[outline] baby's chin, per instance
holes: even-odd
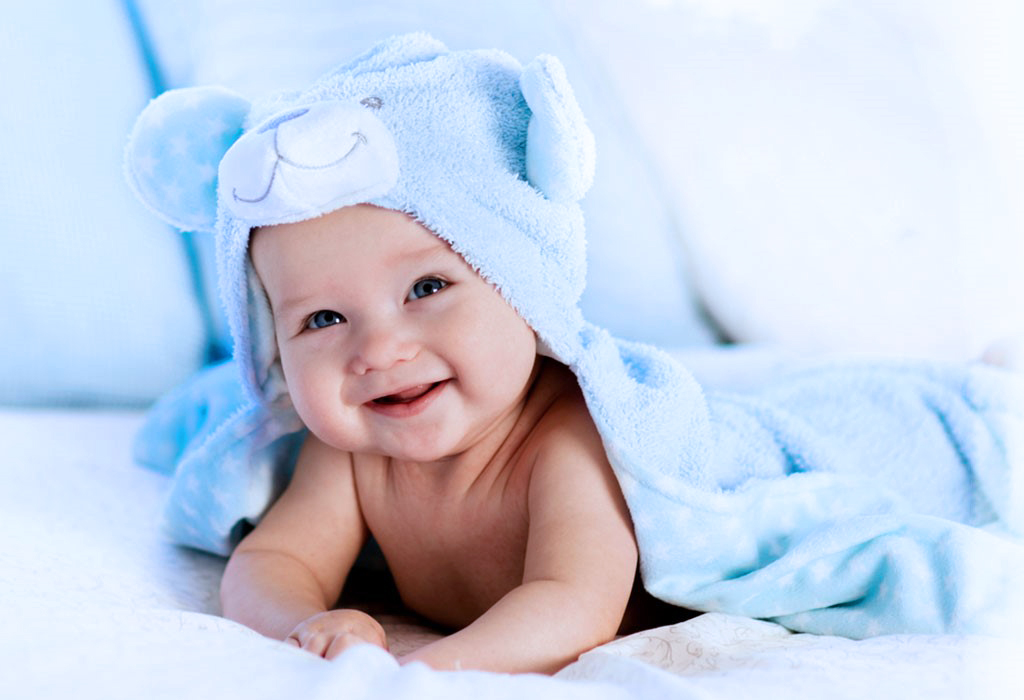
[[[418,465],[441,464],[453,461],[461,454],[461,450],[434,445],[423,445],[415,446],[403,445],[401,449],[393,450],[386,450],[379,452],[379,456],[398,463],[409,463]]]
[[[455,427],[458,422],[455,418],[444,422],[439,426],[435,420],[419,423],[414,419],[407,424],[400,421],[390,429],[381,425],[377,419],[362,420],[358,417],[348,421],[306,420],[297,406],[299,416],[312,434],[321,442],[337,451],[368,458],[380,458],[392,461],[425,464],[451,462],[471,450],[479,438],[469,431]]]
[[[408,463],[420,465],[449,462],[457,458],[464,451],[454,446],[447,446],[434,443],[418,444],[411,444],[408,440],[397,446],[379,445],[334,438],[328,435],[321,435],[313,431],[321,442],[341,452],[368,459],[378,459],[401,463]]]

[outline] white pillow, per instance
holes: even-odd
[[[0,229],[2,272],[0,276],[0,326],[4,333],[0,351],[0,404],[139,404],[149,402],[201,366],[206,338],[180,236],[158,222],[134,199],[124,182],[121,163],[124,144],[133,121],[151,94],[147,74],[121,2],[112,0],[85,3],[39,0],[8,4],[0,30],[0,154]]]
[[[561,58],[597,140],[598,160],[595,184],[583,203],[588,220],[588,285],[582,303],[586,317],[624,337],[680,347],[713,343],[712,333],[700,313],[688,281],[683,253],[670,212],[623,108],[606,89],[604,75],[591,69],[593,60],[577,51],[570,27],[562,25],[545,0],[525,0],[516,3],[466,2],[459,0],[343,2],[336,0],[221,0],[204,4],[195,39],[195,83],[224,85],[252,98],[274,91],[300,89],[323,73],[388,36],[409,31],[428,31],[453,49],[502,48],[525,62],[544,52]]]
[[[604,68],[653,156],[676,207],[696,285],[714,318],[734,340],[775,342],[805,351],[869,351],[954,359],[973,359],[1004,337],[1024,333],[1024,121],[1024,7],[1014,2],[935,3],[928,0],[657,0],[561,0],[560,11],[577,24],[588,45],[599,48]]]

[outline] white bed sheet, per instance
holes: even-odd
[[[178,548],[162,539],[158,522],[167,479],[131,464],[130,439],[142,420],[138,412],[0,411],[0,530],[5,538],[0,557],[0,695],[6,698],[262,698],[266,697],[425,698],[627,698],[927,698],[1014,699],[1024,698],[1024,675],[1014,667],[1024,656],[1023,646],[978,637],[898,636],[855,642],[836,638],[794,635],[771,623],[715,614],[619,640],[587,654],[554,678],[476,673],[437,673],[422,667],[399,668],[387,653],[368,647],[357,648],[331,663],[262,637],[217,615],[217,586],[224,563],[218,558]]]

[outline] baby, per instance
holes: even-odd
[[[543,56],[525,69],[501,51],[453,52],[424,34],[391,39],[302,92],[254,106],[223,90],[183,91],[182,108],[208,110],[217,118],[191,113],[192,123],[177,137],[164,133],[174,93],[148,107],[155,151],[129,167],[130,179],[142,198],[182,227],[214,228],[214,221],[181,221],[204,207],[182,205],[188,186],[147,188],[155,163],[172,162],[172,176],[217,168],[217,222],[220,270],[242,375],[256,402],[286,423],[295,414],[308,432],[287,488],[230,557],[221,587],[224,615],[330,659],[357,642],[387,646],[383,628],[364,612],[333,609],[355,560],[371,535],[382,551],[403,601],[413,610],[455,632],[405,657],[438,668],[554,672],[588,649],[611,639],[631,619],[658,607],[637,584],[637,546],[626,506],[575,374],[554,357],[560,331],[539,340],[537,326],[557,324],[583,329],[576,303],[583,283],[583,225],[577,201],[591,184],[593,142],[557,59]],[[203,150],[195,124],[218,124],[226,151],[210,147],[210,163],[173,163],[174,154]],[[244,115],[248,127],[241,137],[229,127],[233,115]],[[133,149],[147,138],[138,127]],[[510,299],[533,315],[529,322]]]
[[[231,555],[222,584],[223,612],[258,630],[328,658],[359,642],[387,647],[382,627],[362,611],[333,609],[358,553],[371,534],[381,548],[405,604],[454,632],[404,658],[438,667],[552,672],[631,625],[655,597],[676,607],[774,619],[796,630],[858,637],[901,632],[1016,632],[1023,617],[1024,501],[1019,434],[1024,434],[1024,396],[1019,377],[982,367],[903,362],[812,367],[749,396],[705,393],[685,368],[654,347],[619,340],[584,320],[578,306],[584,278],[583,220],[578,201],[591,185],[593,141],[557,59],[541,56],[525,66],[494,50],[452,52],[424,34],[393,38],[300,91],[253,104],[220,88],[196,88],[162,95],[141,115],[128,148],[128,177],[143,201],[180,228],[216,230],[221,286],[246,399],[210,416],[211,432],[184,427],[191,443],[178,467],[167,513],[179,542]],[[288,471],[287,436],[308,428],[293,474]],[[174,399],[194,406],[202,381]],[[251,520],[259,523],[239,544],[235,535]],[[279,499],[274,485],[290,480]]]
[[[442,241],[403,212],[356,204],[310,220],[256,229],[251,242],[252,264],[270,299],[281,363],[291,399],[309,431],[289,488],[233,553],[221,586],[224,615],[329,658],[358,642],[386,645],[383,629],[366,613],[331,609],[368,534],[375,536],[407,606],[456,632],[405,657],[439,668],[481,668],[506,671],[555,671],[589,648],[612,639],[621,625],[633,582],[638,557],[627,510],[574,376],[556,361],[538,356],[535,333],[499,294]]]

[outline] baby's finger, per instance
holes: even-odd
[[[318,656],[323,656],[330,642],[330,637],[322,633],[316,633],[307,635],[300,640],[301,648]]]
[[[299,632],[298,635],[292,635],[289,639],[301,649],[317,656],[324,656],[324,653],[330,640],[324,636],[322,632]]]
[[[284,641],[286,644],[297,647],[301,648],[301,645],[299,641],[296,637],[288,636]]]
[[[365,637],[368,642],[380,647],[386,651],[390,651],[386,633],[384,629],[376,619],[369,618],[370,629],[366,631]]]
[[[324,654],[325,659],[333,659],[349,648],[361,644],[366,644],[371,642],[361,637],[351,633],[344,633],[334,638]]]

